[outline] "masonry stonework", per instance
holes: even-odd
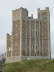
[[[12,11],[12,35],[7,34],[7,41],[6,56],[6,61],[5,62],[7,63],[16,62],[24,60],[27,60],[29,57],[30,60],[43,59],[50,59],[51,57],[50,42],[50,14],[48,6],[47,8],[46,6],[45,10],[40,10],[40,7],[38,10],[38,18],[36,19],[33,18],[33,16],[32,14],[29,18],[28,16],[28,12],[27,9],[25,9],[21,7],[22,8],[17,9]]]

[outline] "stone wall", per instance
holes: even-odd
[[[28,13],[27,9],[25,9],[21,7],[22,8],[17,9],[12,11],[12,35],[7,34],[7,43],[6,58],[6,62],[15,62],[23,60],[27,60],[28,56],[31,60],[36,59],[34,60],[39,59],[50,59],[51,56],[50,53],[51,55],[50,50],[51,52],[50,47],[50,18],[49,20],[50,17],[49,8],[45,8],[45,10],[40,10],[40,7],[38,10],[38,18],[37,19],[33,19],[33,15],[29,17],[28,18]]]
[[[7,34],[7,47],[6,51],[7,49],[6,56],[7,57],[11,57],[11,35]]]

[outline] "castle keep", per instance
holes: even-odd
[[[38,10],[38,18],[36,19],[33,18],[33,16],[32,14],[29,18],[28,15],[28,10],[21,7],[22,8],[17,9],[12,11],[12,35],[7,34],[7,41],[6,56],[6,61],[5,62],[7,63],[16,62],[29,59],[29,60],[44,59],[50,59],[51,58],[51,54],[50,51],[51,53],[50,46],[50,14],[48,6],[47,8],[46,6],[45,10],[40,10],[40,7]]]

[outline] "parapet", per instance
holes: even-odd
[[[48,11],[49,11],[49,7],[46,7],[45,10]]]
[[[46,7],[45,10],[41,10],[40,9],[39,7],[38,9],[38,13],[40,13],[40,10],[41,12],[45,11],[49,11],[49,7]]]
[[[40,8],[38,8],[38,14],[40,12]]]

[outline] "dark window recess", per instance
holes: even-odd
[[[37,45],[36,48],[37,50]]]
[[[36,32],[36,38],[37,36],[37,30]]]
[[[34,30],[33,32],[33,37],[34,35]]]
[[[34,45],[33,48],[34,50]]]

